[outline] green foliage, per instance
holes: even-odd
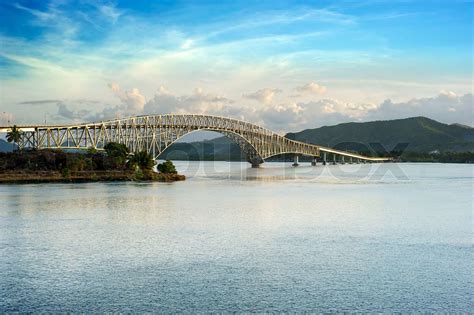
[[[474,163],[474,152],[448,152],[434,153],[412,152],[404,152],[401,156],[401,161],[408,162],[429,162],[452,163]]]
[[[66,178],[69,178],[70,176],[70,170],[67,168],[63,168],[61,171],[61,175]]]
[[[106,168],[115,169],[122,169],[126,168],[127,157],[129,153],[128,148],[123,144],[112,142],[105,144],[104,149],[109,158],[104,163]]]
[[[141,151],[132,155],[129,159],[128,163],[129,167],[134,168],[138,168],[142,170],[152,170],[153,167],[155,163],[154,160],[150,154],[149,154],[145,151]]]
[[[12,152],[4,153],[0,152],[0,171],[5,170],[21,170],[44,171],[61,171],[65,168],[68,168],[70,172],[95,170],[99,171],[106,170],[123,170],[125,163],[119,158],[119,162],[114,160],[118,158],[112,158],[100,153],[92,154],[74,153],[66,152],[59,150],[31,150],[20,152]]]
[[[166,161],[162,163],[157,165],[157,168],[159,172],[169,174],[175,174],[177,173],[176,169],[174,165],[170,160],[166,160]]]
[[[104,147],[104,149],[109,157],[121,157],[126,158],[129,153],[129,151],[127,147],[123,144],[112,142],[108,142]]]
[[[134,179],[137,180],[142,180],[144,178],[144,174],[142,170],[139,168],[137,169],[136,170],[134,175]]]
[[[94,155],[98,153],[98,150],[97,149],[93,147],[89,147],[87,150],[87,154],[90,155]]]
[[[21,140],[22,135],[22,131],[15,125],[11,127],[10,131],[7,132],[6,138],[9,143],[13,143],[12,142],[16,144]]]

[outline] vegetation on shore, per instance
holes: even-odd
[[[474,163],[474,152],[433,152],[429,153],[411,152],[405,152],[399,156],[399,160],[403,162],[419,162],[442,163]]]
[[[62,182],[75,181],[108,181],[112,180],[157,181],[168,181],[185,180],[184,175],[178,175],[172,162],[168,161],[158,165],[159,173],[153,170],[155,162],[146,151],[131,154],[126,146],[118,143],[108,143],[101,152],[91,148],[86,153],[75,153],[58,150],[31,150],[0,153],[0,182],[44,182],[57,181]]]

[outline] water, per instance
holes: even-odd
[[[266,163],[262,169],[249,169],[246,163],[217,163],[179,162],[178,169],[188,175],[188,181],[172,183],[101,183],[77,184],[0,185],[0,313],[16,311],[27,312],[232,311],[280,312],[284,311],[435,312],[471,312],[473,308],[472,212],[473,166],[440,164],[404,164],[323,166],[311,167],[305,164],[295,169],[286,164]]]

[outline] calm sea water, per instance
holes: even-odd
[[[117,183],[0,185],[0,312],[131,312],[235,311],[278,312],[284,311],[435,312],[472,312],[473,306],[473,165],[405,164],[323,166],[311,167],[304,163],[297,169],[281,163],[266,163],[262,169],[250,169],[246,163],[206,162],[180,162],[177,169],[189,176],[187,181],[174,183]]]

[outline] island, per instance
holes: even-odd
[[[112,142],[105,145],[102,151],[92,148],[84,152],[79,151],[71,152],[50,149],[34,150],[17,150],[13,152],[0,152],[0,183],[34,183],[57,182],[87,182],[110,181],[148,181],[169,182],[185,180],[185,176],[177,173],[174,164],[169,160],[157,165],[155,170],[155,162],[151,155],[144,151],[130,153],[127,147],[122,144]]]

